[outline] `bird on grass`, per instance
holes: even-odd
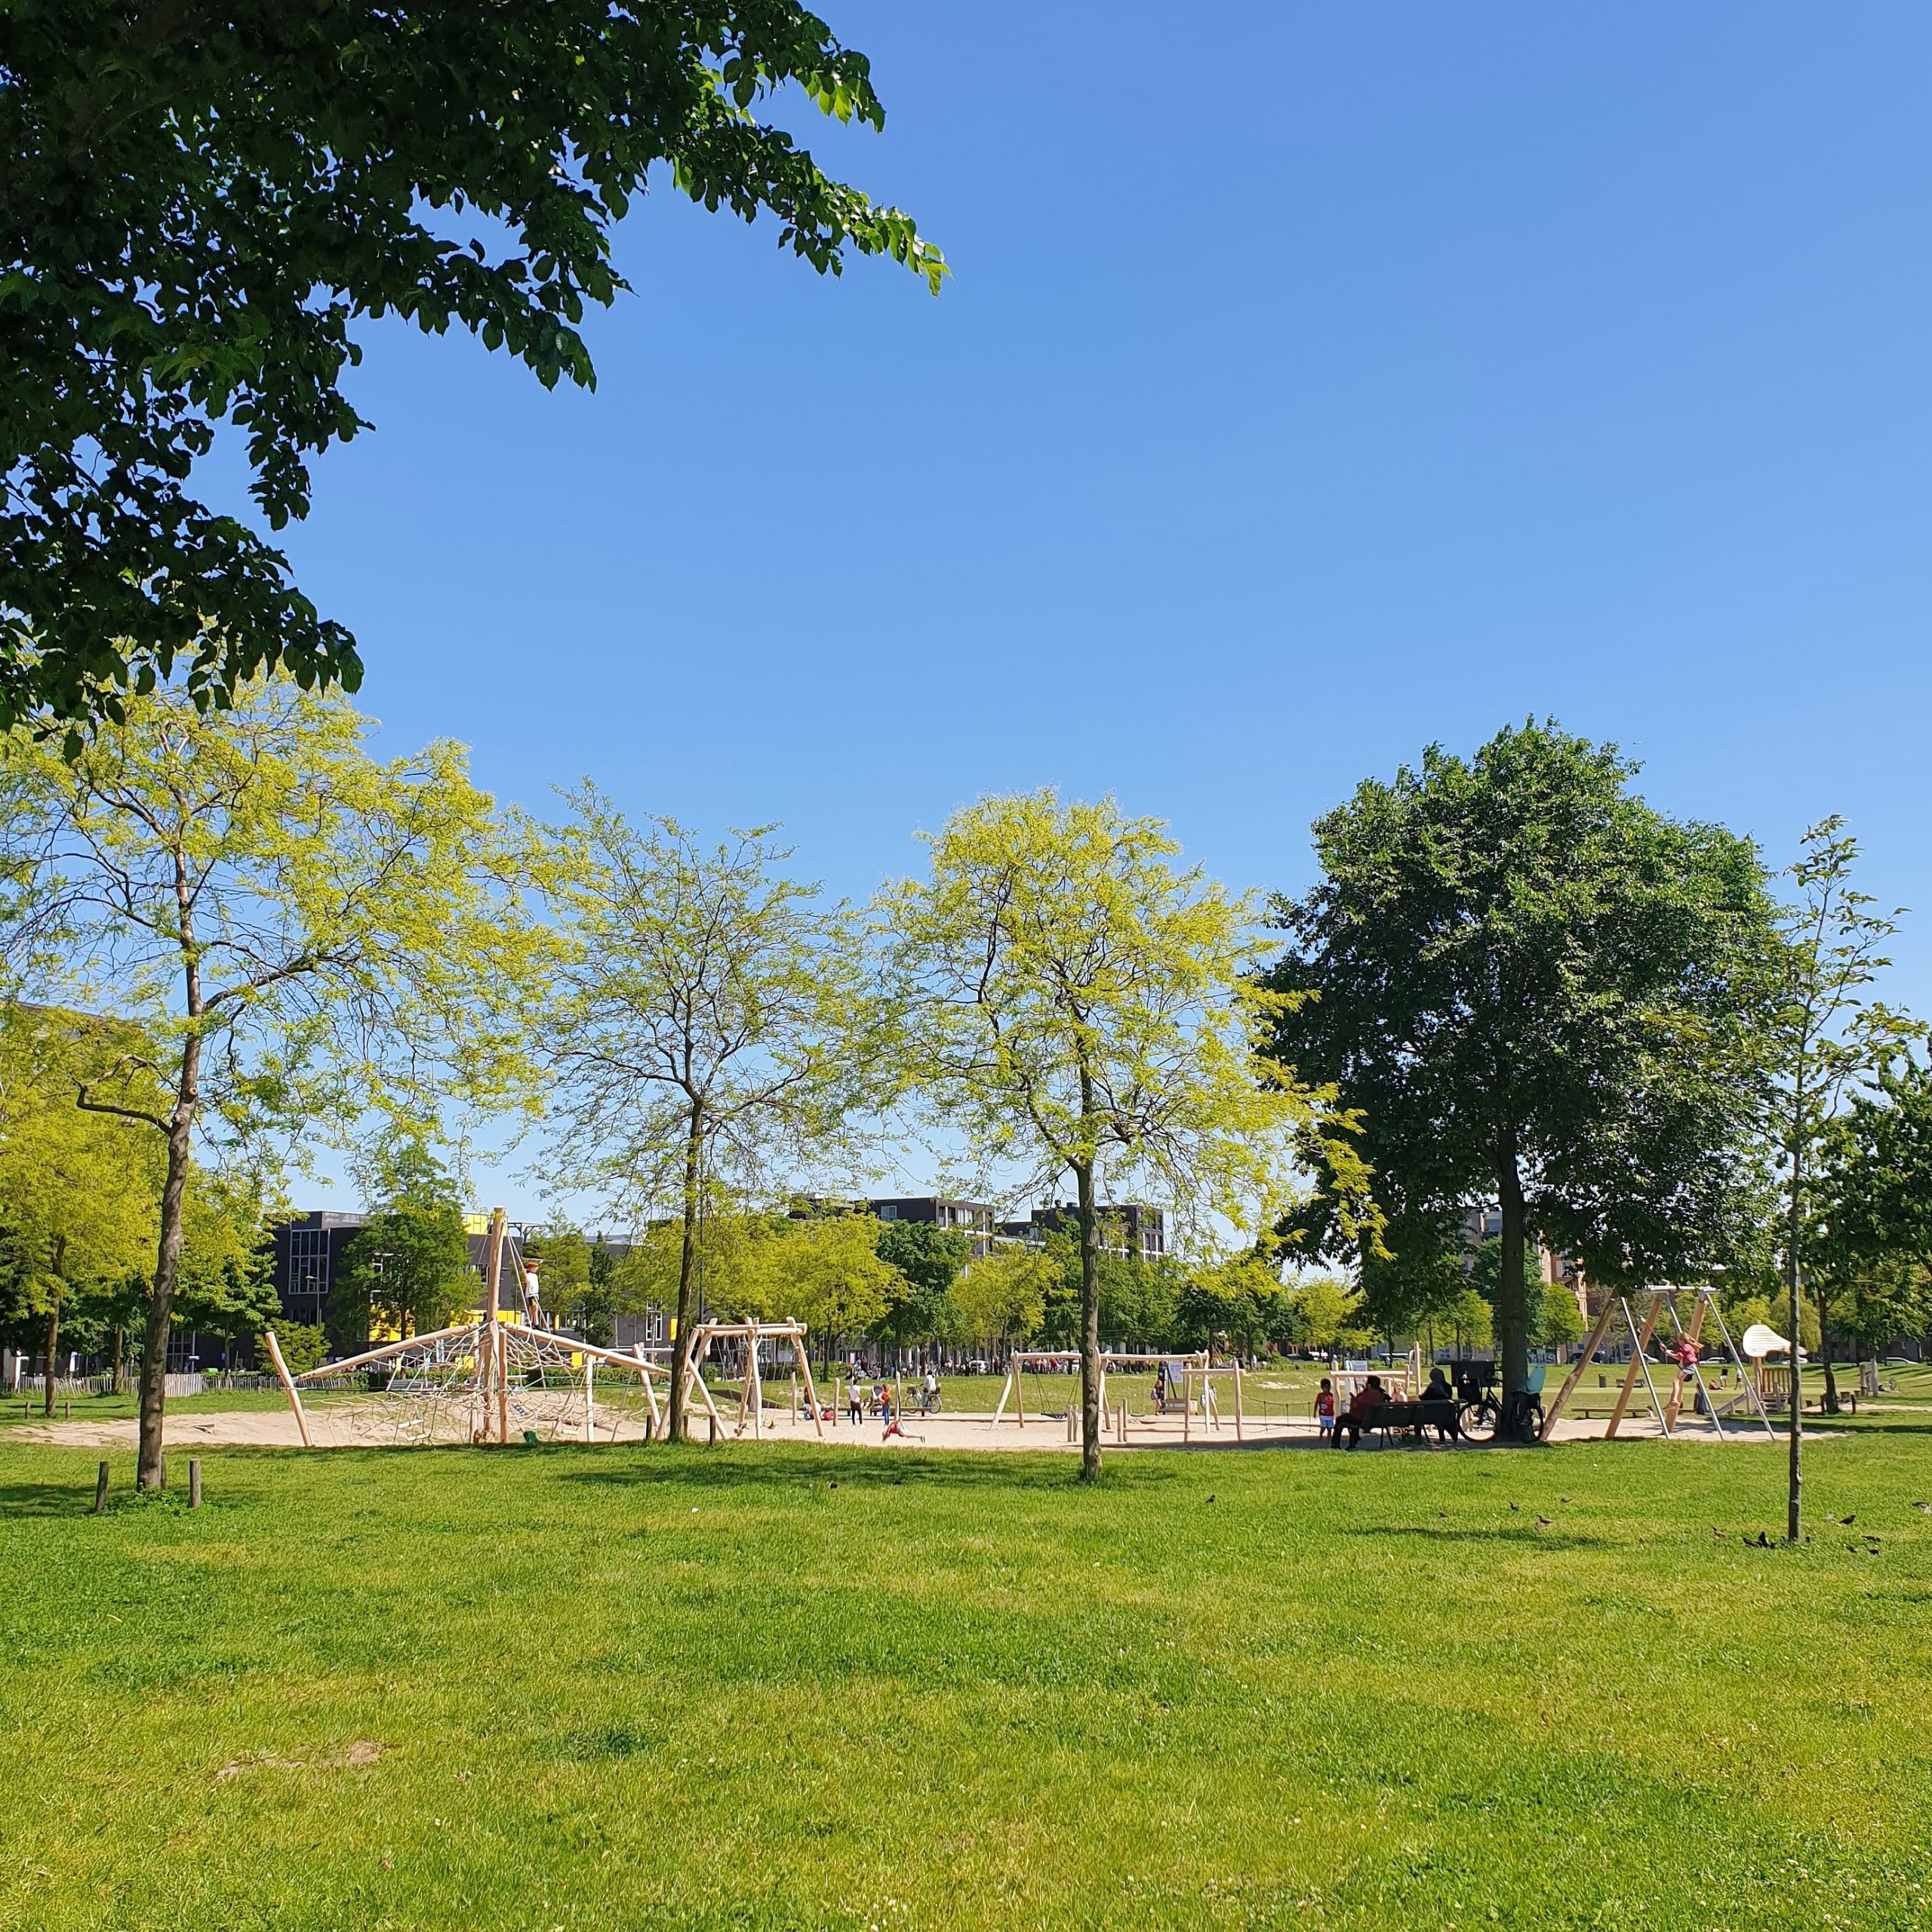
[[[1539,1524],[1543,1526],[1549,1526],[1553,1519],[1539,1513],[1536,1518]]]
[[[1855,1512],[1846,1515],[1842,1520],[1844,1524],[1848,1527],[1855,1523],[1856,1516]]]

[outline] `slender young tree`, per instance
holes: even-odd
[[[1275,1031],[1275,1054],[1363,1111],[1377,1198],[1401,1226],[1446,1226],[1485,1197],[1500,1204],[1501,1252],[1496,1321],[1506,1395],[1518,1398],[1527,1386],[1529,1328],[1524,1255],[1533,1234],[1580,1258],[1596,1278],[1657,1278],[1724,1263],[1746,1233],[1759,1090],[1749,1046],[1764,962],[1775,946],[1772,904],[1754,848],[1719,827],[1670,821],[1629,790],[1635,768],[1608,748],[1533,723],[1502,732],[1467,761],[1435,746],[1390,783],[1371,780],[1315,827],[1323,878],[1301,900],[1276,902],[1294,943],[1270,983],[1316,995],[1287,1010]],[[1521,1401],[1511,1402],[1512,1431],[1526,1432]]]
[[[791,856],[763,828],[709,848],[675,820],[654,817],[635,828],[588,784],[571,795],[574,817],[561,835],[577,859],[558,902],[572,949],[543,1032],[552,1115],[558,1129],[549,1178],[601,1192],[616,1210],[640,1220],[668,1208],[679,1224],[675,1338],[681,1351],[692,1332],[701,1220],[713,1205],[770,1188],[775,1176],[810,1167],[850,1142],[851,1123],[885,1059],[876,1048],[879,1011],[870,996],[854,921],[784,869]],[[673,1374],[669,1429],[675,1441],[685,1428],[684,1377]]]
[[[527,856],[509,851],[488,798],[469,783],[460,749],[444,742],[416,756],[379,763],[362,745],[370,724],[343,701],[266,681],[243,687],[232,709],[202,712],[189,694],[172,686],[125,697],[125,722],[105,725],[71,761],[21,732],[0,741],[0,866],[16,888],[0,925],[0,952],[20,989],[47,1001],[111,1014],[135,1026],[143,1043],[76,1088],[80,1108],[152,1129],[165,1146],[157,1249],[140,1368],[140,1486],[161,1481],[166,1358],[197,1143],[261,1142],[279,1131],[325,1131],[370,1107],[422,1120],[454,1099],[499,1100],[518,1086],[525,1017],[518,1008],[547,956],[545,936],[519,918],[509,889]]]
[[[1180,848],[1158,820],[1127,817],[1113,801],[1069,804],[1047,792],[988,798],[955,813],[931,840],[931,874],[891,891],[884,901],[903,985],[921,1017],[915,1064],[938,1116],[965,1137],[988,1173],[998,1169],[1038,1187],[1072,1179],[1080,1257],[1084,1479],[1097,1479],[1101,1463],[1099,1395],[1100,1221],[1106,1185],[1137,1182],[1159,1190],[1186,1226],[1270,1229],[1297,1194],[1300,1140],[1321,1134],[1344,1197],[1358,1193],[1361,1169],[1329,1091],[1307,1087],[1255,1045],[1259,1032],[1287,1013],[1297,995],[1268,989],[1256,977],[1262,947],[1251,901],[1171,862]]]
[[[1840,817],[1830,817],[1809,829],[1789,874],[1797,894],[1786,915],[1764,1026],[1764,1049],[1773,1087],[1770,1123],[1783,1185],[1782,1262],[1789,1331],[1793,1344],[1792,1398],[1788,1426],[1788,1540],[1801,1537],[1803,1407],[1797,1351],[1810,1262],[1826,1241],[1820,1212],[1828,1151],[1856,1092],[1873,1082],[1923,1029],[1906,1016],[1870,998],[1867,990],[1890,961],[1882,950],[1896,932],[1897,913],[1886,915],[1851,883],[1859,848]],[[1825,1362],[1828,1406],[1837,1402],[1821,1298],[1820,1355]]]

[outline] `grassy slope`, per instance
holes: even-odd
[[[1533,1452],[1142,1455],[1082,1494],[1066,1459],[720,1448],[207,1454],[208,1506],[128,1497],[131,1458],[116,1459],[115,1509],[90,1518],[91,1457],[1,1443],[0,1925],[69,1927],[1204,1926],[1924,1927],[1932,1909],[1932,1414],[1860,1420],[1812,1454],[1816,1540],[1798,1552],[1742,1548],[1739,1533],[1778,1521],[1779,1454],[1633,1444]]]

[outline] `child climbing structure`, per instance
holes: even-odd
[[[636,1352],[625,1353],[541,1325],[528,1290],[514,1314],[499,1307],[507,1218],[500,1207],[492,1214],[485,1252],[484,1307],[474,1320],[383,1345],[297,1375],[291,1374],[272,1331],[264,1337],[271,1361],[288,1395],[304,1447],[318,1447],[317,1438],[363,1444],[648,1439],[663,1432],[657,1381],[669,1382],[669,1371]],[[304,1395],[326,1400],[319,1414],[305,1405]]]

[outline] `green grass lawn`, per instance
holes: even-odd
[[[204,1453],[208,1505],[189,1514],[180,1467],[165,1497],[135,1500],[130,1455],[116,1457],[110,1513],[88,1515],[95,1456],[0,1439],[0,1926],[81,1928],[924,1927],[1924,1927],[1932,1912],[1932,1410],[1862,1417],[1811,1451],[1812,1543],[1800,1549],[1744,1548],[1742,1535],[1781,1521],[1782,1456],[1773,1448],[1586,1444],[1541,1451],[1138,1454],[1084,1492],[1066,1457],[864,1454],[792,1446]]]

